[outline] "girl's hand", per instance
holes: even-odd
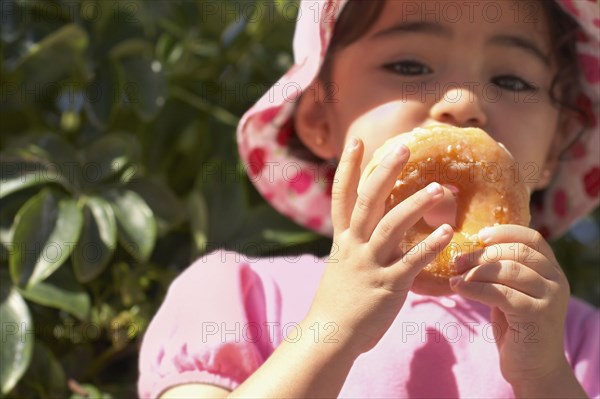
[[[525,384],[549,384],[548,379],[567,373],[572,373],[564,355],[563,340],[564,325],[570,292],[568,282],[549,245],[538,232],[530,228],[516,225],[501,225],[481,230],[479,238],[487,246],[482,250],[463,255],[456,262],[457,271],[463,275],[451,278],[450,286],[456,293],[491,306],[491,321],[496,324],[493,329],[500,356],[500,366],[505,379],[515,387]]]
[[[439,184],[434,183],[410,197],[385,214],[385,201],[390,194],[397,177],[409,158],[409,150],[404,146],[396,147],[358,188],[363,150],[363,143],[351,138],[345,149],[336,172],[332,193],[333,247],[324,273],[306,321],[310,322],[332,323],[336,331],[334,339],[341,338],[347,348],[357,355],[374,347],[391,325],[401,308],[416,275],[450,242],[453,232],[450,226],[442,225],[423,241],[412,248],[400,248],[405,231],[418,221],[424,213],[443,199],[445,193]]]

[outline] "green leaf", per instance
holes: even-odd
[[[0,200],[0,264],[8,264],[9,250],[13,242],[14,224],[14,220],[19,210],[37,191],[33,188],[28,188],[30,189],[22,190],[6,198]]]
[[[79,166],[76,152],[72,145],[60,136],[52,133],[45,133],[45,134],[33,136],[30,143],[24,148],[24,151],[38,156],[52,163],[58,164],[58,170],[64,172],[63,175],[70,175],[74,173],[74,168]]]
[[[169,54],[172,50],[174,45],[176,42],[174,37],[168,33],[162,33],[158,38],[156,44],[156,54],[159,59],[163,62],[167,60]]]
[[[54,175],[50,172],[46,170],[47,174],[41,171],[39,172],[27,173],[22,175],[6,179],[5,180],[4,175],[0,181],[0,199],[1,199],[17,191],[38,185],[49,183],[62,183],[63,187],[67,185],[67,182],[58,175]]]
[[[106,131],[109,122],[113,111],[113,107],[117,99],[114,93],[117,93],[117,78],[114,69],[110,63],[104,59],[99,59],[99,64],[94,73],[94,80],[89,84],[85,90],[83,109],[91,125],[96,129],[103,132]]]
[[[77,384],[77,392],[73,393],[70,397],[70,399],[102,399],[106,397],[111,397],[109,396],[104,396],[107,394],[102,394],[102,392],[96,387],[90,384]]]
[[[210,102],[192,92],[181,87],[176,86],[170,89],[170,93],[173,98],[176,98],[196,108],[200,111],[208,114],[224,124],[235,127],[239,121],[239,118],[228,110]]]
[[[67,389],[67,383],[65,374],[61,364],[52,351],[48,348],[44,342],[36,339],[31,363],[23,378],[23,383],[29,386],[29,388],[37,393],[37,397],[44,398],[59,398],[65,396]]]
[[[293,246],[310,242],[314,241],[320,237],[319,235],[313,232],[309,231],[285,231],[270,229],[265,229],[263,234],[265,239],[271,241],[276,242],[284,246]]]
[[[14,287],[10,284],[10,280],[5,270],[0,270],[0,319],[2,322],[2,327],[0,347],[1,349],[0,357],[1,361],[0,374],[1,388],[2,394],[8,393],[20,379],[30,364],[33,347],[33,338],[34,340],[32,319],[28,308],[24,300]]]
[[[84,53],[89,41],[87,33],[82,27],[76,24],[68,24],[51,33],[42,40],[30,46],[25,56],[20,60],[18,68],[24,72],[26,84],[30,91],[38,87],[48,87],[63,79],[73,76],[83,77],[86,75],[84,59]]]
[[[133,56],[142,56],[151,57],[154,51],[154,47],[152,43],[146,40],[138,38],[133,38],[131,39],[127,39],[114,46],[110,51],[109,57],[116,59],[123,58]]]
[[[10,269],[12,280],[21,287],[32,286],[45,279],[64,263],[71,253],[79,237],[83,219],[81,212],[72,198],[60,198],[50,190],[45,189],[26,203],[19,211],[15,219],[15,223],[12,246],[9,257]]]
[[[199,118],[196,110],[180,101],[170,100],[165,106],[145,133],[142,143],[144,148],[145,164],[148,168],[149,174],[164,176],[172,189],[181,194],[189,192],[199,168],[209,157],[215,155],[212,151],[212,143],[219,139],[219,135],[207,125],[206,120]]]
[[[248,249],[248,250],[260,253],[303,244],[316,240],[320,237],[318,234],[308,231],[304,228],[299,226],[287,218],[276,211],[267,203],[249,210],[245,217],[243,226],[231,240],[228,244],[235,248]]]
[[[84,222],[82,232],[73,256],[73,264],[75,275],[80,282],[86,283],[96,278],[107,266],[116,248],[117,234],[117,225],[113,209],[107,201],[99,197],[92,197],[87,199],[84,211]]]
[[[237,232],[243,225],[247,207],[245,191],[240,183],[244,179],[243,170],[236,165],[219,158],[214,158],[204,164],[202,169],[198,175],[196,182],[204,197],[207,207],[210,211],[208,215],[208,228],[210,240],[209,246],[221,247],[230,242],[232,237],[236,236]]]
[[[155,179],[144,178],[134,179],[126,186],[141,196],[151,209],[155,217],[159,235],[163,235],[176,226],[182,221],[184,215],[182,209],[182,204],[167,185]]]
[[[33,302],[43,305],[66,311],[81,320],[85,320],[89,313],[91,304],[87,293],[80,284],[76,281],[72,271],[67,267],[60,268],[46,280],[26,289],[19,289],[19,292],[27,299]]]
[[[162,63],[153,57],[154,49],[152,43],[139,39],[130,39],[122,42],[113,48],[110,55],[121,78],[119,86],[120,92],[125,95],[125,101],[134,107],[140,117],[145,120],[149,120],[155,117],[166,101],[167,93],[167,84]]]
[[[152,211],[143,199],[136,193],[130,190],[112,190],[104,196],[110,203],[116,216],[118,231],[118,241],[134,258],[141,262],[145,262],[151,254],[155,243],[157,232],[156,223]]]
[[[123,305],[127,307],[130,307],[136,304],[143,303],[146,301],[146,297],[140,284],[140,279],[136,272],[125,262],[120,262],[113,265],[111,269],[113,276],[113,280],[118,287]]]
[[[206,202],[202,194],[196,190],[191,193],[188,200],[188,211],[190,219],[190,224],[193,240],[197,251],[197,255],[204,253],[207,249],[208,240],[209,214]]]
[[[97,140],[86,150],[85,161],[83,168],[83,176],[86,186],[91,186],[103,182],[112,177],[122,176],[123,174],[131,164],[138,164],[140,157],[140,151],[139,144],[136,138],[128,133],[110,133]]]
[[[61,185],[66,191],[73,192],[80,184],[80,166],[75,149],[66,141],[56,134],[44,134],[40,135],[27,135],[20,140],[11,148],[4,152],[1,160],[2,174],[2,186],[0,190],[0,196],[4,196],[20,189],[40,184],[53,183]]]

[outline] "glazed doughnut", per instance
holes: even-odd
[[[402,134],[386,141],[375,153],[362,174],[360,185],[369,176],[386,155],[399,141],[410,149],[409,161],[399,176],[393,189],[386,201],[386,212],[393,207],[420,189],[432,182],[437,182],[451,189],[456,199],[456,222],[453,226],[455,233],[451,242],[425,270],[426,274],[446,279],[454,274],[453,261],[457,255],[473,251],[482,246],[477,237],[478,231],[484,227],[500,224],[517,224],[528,226],[530,219],[528,190],[518,173],[513,157],[503,146],[495,141],[483,130],[476,128],[460,128],[447,125],[438,125],[424,128],[416,128],[411,132]],[[419,243],[433,231],[434,227],[428,225],[422,218],[406,234],[404,242],[413,245]]]

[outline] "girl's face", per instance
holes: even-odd
[[[322,129],[327,139],[320,150],[322,154],[339,159],[349,136],[360,137],[365,144],[364,168],[377,148],[390,138],[419,126],[444,123],[460,126],[473,126],[483,128],[496,140],[504,144],[513,155],[530,189],[542,188],[551,174],[543,171],[553,167],[547,160],[554,152],[560,113],[551,104],[548,92],[555,72],[553,62],[549,59],[550,47],[547,23],[539,2],[509,1],[459,2],[429,1],[421,2],[388,0],[379,18],[361,38],[334,54],[330,77],[331,83],[325,86],[332,89],[332,102],[322,103],[322,111],[310,115],[321,115],[321,123],[311,125]]]

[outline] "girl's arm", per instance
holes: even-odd
[[[232,398],[245,397],[259,397],[263,398],[272,397],[337,397],[356,358],[361,353],[352,349],[349,344],[349,340],[343,338],[341,333],[336,335],[335,342],[331,342],[321,339],[315,340],[313,333],[307,333],[314,324],[304,320],[297,331],[302,331],[298,342],[283,341],[263,365],[232,393],[228,397]]]
[[[339,333],[334,340],[316,339],[311,329],[316,324],[306,321],[299,324],[297,331],[301,332],[297,338],[292,341],[284,340],[261,367],[257,370],[241,385],[231,393],[222,388],[206,384],[187,384],[173,388],[161,395],[162,399],[173,398],[226,398],[251,397],[255,398],[314,397],[337,397],[341,389],[353,363],[359,353],[352,350]]]
[[[364,150],[363,143],[350,137],[337,169],[332,190],[333,249],[308,315],[300,325],[302,332],[308,332],[314,325],[321,326],[334,322],[336,329],[335,342],[314,339],[314,334],[303,334],[297,342],[283,342],[265,363],[242,384],[230,397],[337,397],[356,358],[376,345],[398,315],[416,275],[446,247],[452,236],[451,226],[442,226],[418,245],[422,251],[410,251],[403,253],[398,247],[406,230],[443,199],[444,193],[439,184],[433,184],[411,196],[386,214],[385,201],[394,186],[396,179],[408,160],[410,151],[404,146],[398,146],[389,153],[371,175],[359,187],[361,162]]]
[[[518,398],[587,398],[588,396],[576,378],[571,368],[565,359],[564,363],[552,374],[538,380],[524,380],[515,382],[512,384],[515,395]]]
[[[209,398],[215,399],[220,398],[226,398],[230,391],[224,388],[206,384],[194,383],[196,384],[187,384],[176,386],[168,390],[160,396],[160,399],[179,399],[196,398],[200,399]]]
[[[442,201],[445,194],[440,184],[431,184],[385,213],[385,201],[394,186],[397,177],[409,158],[409,150],[403,146],[395,147],[359,187],[360,167],[364,149],[362,141],[351,139],[347,145],[336,172],[332,189],[332,219],[334,230],[332,250],[308,314],[300,324],[301,335],[292,340],[284,340],[264,363],[258,366],[229,397],[334,397],[338,395],[356,358],[376,345],[391,325],[401,309],[416,276],[428,264],[447,246],[453,235],[452,227],[443,225],[408,252],[404,252],[399,246],[406,230],[419,221],[424,214]],[[311,329],[333,323],[336,329],[335,342],[316,339]],[[225,359],[234,366],[241,359]],[[219,298],[223,295],[216,293],[212,296]]]

